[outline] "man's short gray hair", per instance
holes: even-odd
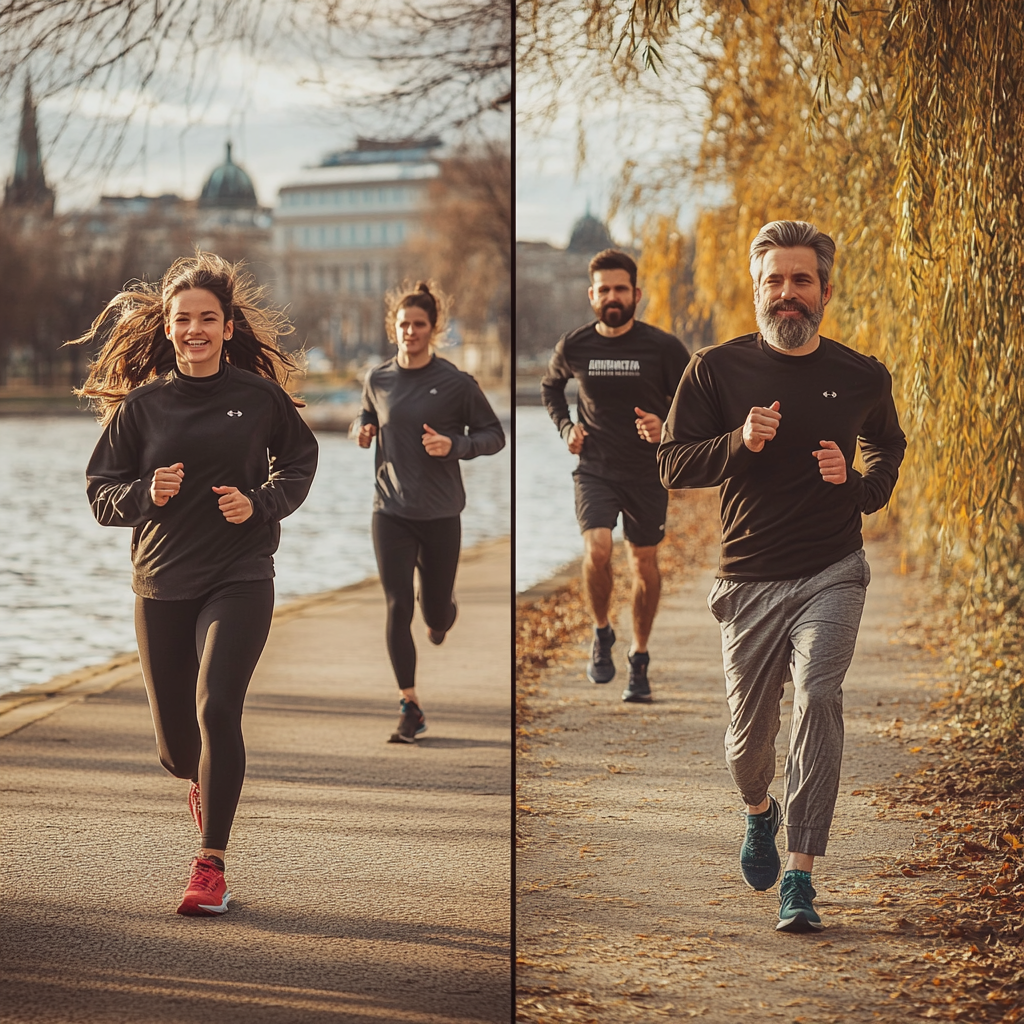
[[[783,248],[806,247],[813,249],[816,255],[818,272],[822,291],[828,286],[834,261],[836,246],[832,239],[807,222],[779,220],[767,223],[761,228],[750,247],[750,272],[756,289],[760,285],[761,268],[765,254],[773,249]]]

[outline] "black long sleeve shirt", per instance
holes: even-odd
[[[611,480],[657,479],[656,446],[644,440],[637,432],[635,407],[654,414],[664,421],[690,353],[678,338],[638,320],[627,333],[609,338],[597,333],[596,321],[564,335],[557,344],[540,388],[546,409],[564,439],[573,426],[564,392],[569,379],[575,377],[578,381],[577,419],[587,432],[580,455],[579,470]]]
[[[398,517],[421,520],[451,517],[460,514],[465,506],[465,493],[459,461],[497,453],[504,447],[505,437],[501,424],[474,378],[436,354],[426,366],[414,369],[402,368],[394,357],[371,371],[364,382],[360,423],[378,426],[375,453],[376,476],[374,510]],[[430,456],[423,445],[424,424],[452,439],[452,450],[445,456]]]
[[[788,580],[813,575],[861,547],[861,514],[875,512],[889,502],[906,446],[891,394],[891,376],[880,362],[824,337],[815,352],[795,357],[774,351],[757,333],[698,351],[686,369],[671,407],[657,454],[662,482],[666,488],[721,487],[722,546],[719,577],[751,580]],[[768,407],[779,400],[781,420],[776,436],[757,454],[743,445],[742,427],[752,406]],[[840,486],[822,480],[814,452],[824,439],[836,442],[847,460],[847,481]],[[852,467],[859,440],[865,471],[862,475]]]
[[[99,524],[132,527],[133,590],[140,596],[165,600],[198,598],[220,583],[273,578],[273,556],[280,539],[279,521],[297,509],[307,495],[317,464],[318,445],[285,391],[276,383],[226,363],[214,378],[189,378],[174,371],[129,393],[100,437],[87,468],[87,494]],[[235,486],[252,500],[254,514],[241,525],[225,521],[213,486]],[[181,462],[185,468],[180,491],[163,506],[154,505],[149,490],[155,470]]]

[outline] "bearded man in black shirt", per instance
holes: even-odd
[[[821,929],[810,879],[814,858],[824,854],[838,791],[843,744],[842,683],[852,659],[870,573],[862,548],[861,517],[885,506],[893,491],[906,445],[892,398],[890,375],[880,362],[817,334],[829,298],[835,242],[806,222],[778,221],[765,225],[751,244],[750,257],[758,332],[697,352],[687,368],[666,421],[658,459],[665,487],[721,487],[722,547],[719,573],[707,603],[721,627],[730,722],[725,740],[727,765],[747,806],[747,830],[740,857],[744,880],[759,892],[774,886],[782,868],[775,837],[785,817],[788,857],[780,889],[779,931],[802,932]],[[780,704],[787,677],[794,682],[794,703],[783,805],[767,792],[775,774],[775,739],[780,727]],[[852,467],[859,442],[864,474]]]
[[[574,474],[577,517],[584,540],[583,578],[588,603],[595,622],[595,637],[586,676],[594,683],[609,683],[616,673],[610,650],[616,639],[608,617],[612,587],[612,530],[622,513],[626,547],[633,576],[633,640],[629,655],[629,682],[621,697],[624,701],[646,703],[652,700],[647,674],[649,662],[647,646],[660,595],[657,547],[664,535],[668,496],[658,479],[656,446],[661,439],[662,424],[690,353],[676,337],[633,318],[641,295],[635,262],[624,252],[608,249],[593,257],[589,266],[591,286],[587,294],[598,320],[564,335],[557,344],[541,387],[544,404],[571,452],[581,458]],[[577,422],[573,424],[564,392],[570,377],[579,380]]]

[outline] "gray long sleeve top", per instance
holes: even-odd
[[[374,510],[398,517],[421,520],[451,517],[460,514],[466,502],[459,460],[498,453],[506,444],[501,424],[474,378],[435,354],[426,366],[416,369],[402,368],[394,357],[369,372],[363,390],[360,423],[378,426],[375,455],[376,478]],[[444,457],[430,456],[421,442],[425,424],[452,439],[452,450]]]

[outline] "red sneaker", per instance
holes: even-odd
[[[222,914],[226,912],[231,894],[227,891],[224,873],[212,860],[197,856],[192,862],[190,878],[180,905],[177,910],[177,914],[198,916]]]
[[[202,821],[201,795],[198,783],[192,782],[188,798],[189,810],[198,830],[201,836],[203,830]]]

